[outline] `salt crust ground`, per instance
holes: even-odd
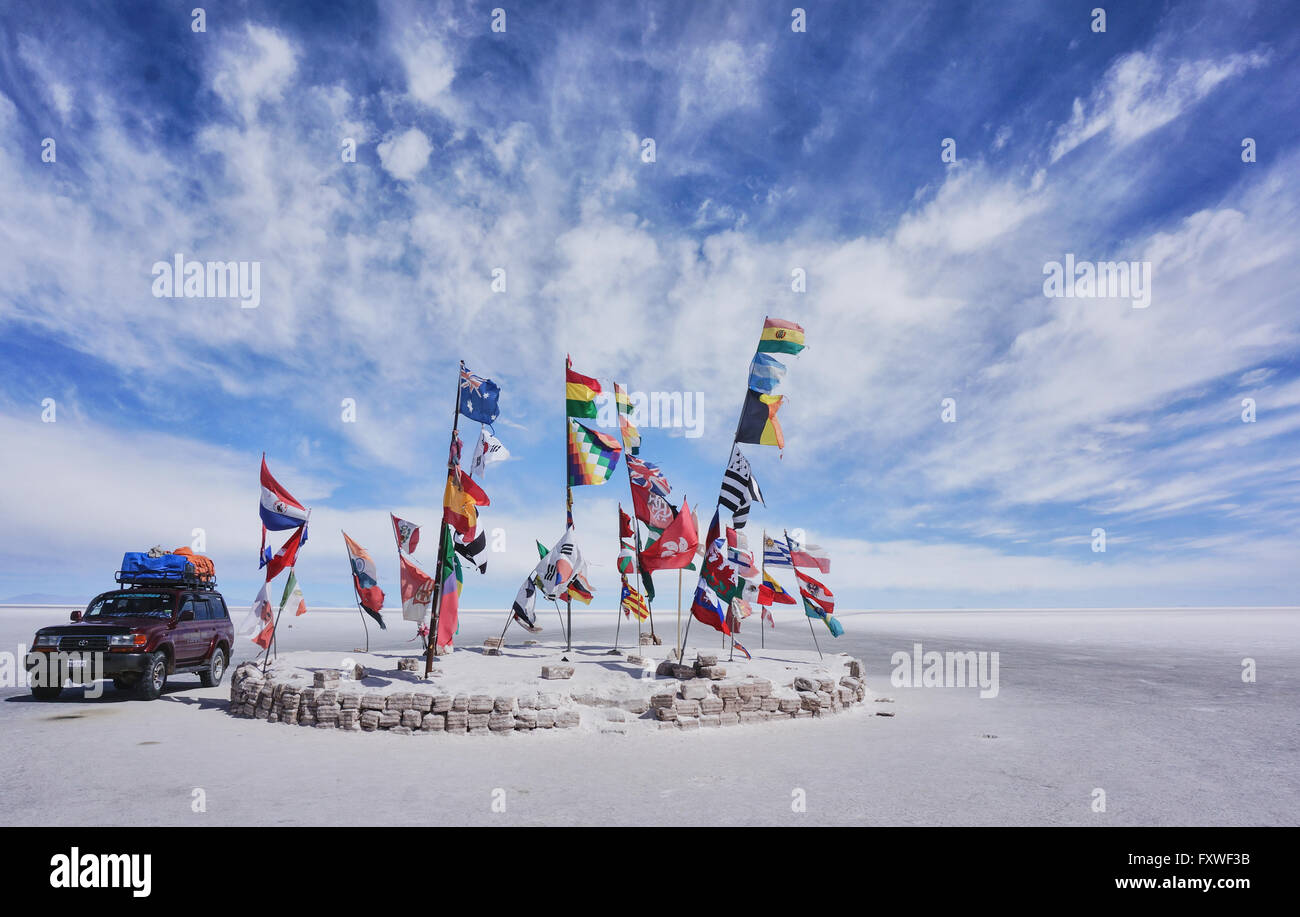
[[[1207,609],[840,611],[846,635],[822,646],[863,659],[872,691],[896,698],[897,718],[844,714],[825,719],[719,729],[595,736],[583,742],[557,729],[516,741],[453,735],[444,740],[308,729],[286,742],[283,728],[229,716],[229,684],[203,689],[194,676],[177,678],[160,700],[142,704],[109,689],[98,699],[72,690],[55,703],[34,702],[25,686],[0,686],[4,765],[0,767],[0,823],[8,825],[677,825],[1294,825],[1300,806],[1296,711],[1300,710],[1300,609],[1219,608]],[[990,700],[975,690],[892,687],[892,656],[921,642],[926,651],[999,651],[1002,691]],[[281,650],[339,651],[363,644],[360,615],[313,610],[281,634]],[[28,645],[37,626],[67,621],[67,608],[0,608],[0,650],[11,654]],[[792,612],[766,633],[766,651],[748,627],[742,639],[756,656],[812,649],[806,621]],[[575,640],[591,647],[614,638],[614,612],[574,609]],[[502,612],[462,614],[463,646],[501,634]],[[412,632],[398,623],[370,636],[377,653],[410,653]],[[692,628],[692,649],[722,651],[721,638]],[[1242,681],[1245,657],[1257,662],[1257,681]],[[791,793],[806,790],[806,809],[792,812]],[[1098,786],[1108,793],[1104,814],[1092,807]],[[251,659],[253,646],[242,640],[234,661]],[[196,788],[207,794],[203,812],[192,806]],[[493,807],[500,788],[508,794],[505,812]],[[660,621],[670,640],[675,621]]]

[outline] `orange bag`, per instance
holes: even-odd
[[[185,556],[188,561],[194,566],[196,574],[200,579],[212,579],[215,575],[215,567],[213,562],[208,556],[196,554],[188,547],[174,549],[173,554]]]

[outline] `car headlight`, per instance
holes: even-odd
[[[131,634],[113,635],[109,637],[109,645],[112,647],[143,647],[147,642],[147,636],[142,633],[129,633]]]
[[[59,638],[59,634],[37,634],[33,642],[34,647],[57,647]]]

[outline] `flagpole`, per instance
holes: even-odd
[[[802,589],[800,589],[801,597],[804,601],[805,605],[805,615],[808,621],[815,646],[819,654],[819,659],[824,659],[820,650],[815,631],[812,624],[812,618],[807,615],[807,601],[803,595]],[[798,574],[797,569],[794,565],[793,555],[794,554],[787,530],[783,530],[784,537],[791,556],[791,564],[792,568],[796,573],[796,584],[798,587]]]
[[[763,528],[762,535],[762,539],[760,543],[760,548],[763,552],[760,569],[760,591],[766,582],[765,566],[766,564],[765,555],[766,532]],[[760,627],[761,649],[765,649],[765,642],[764,613],[762,609],[765,607],[760,602]]]
[[[622,599],[622,585],[625,580],[625,574],[621,572],[619,603],[616,606],[616,638],[612,654],[619,655],[618,649],[621,626],[621,621],[623,616]],[[619,518],[619,533],[620,555],[621,557],[622,543],[621,528],[623,515],[620,502],[618,506]],[[639,557],[638,559],[638,574],[639,572]],[[634,513],[635,515],[635,506],[633,506]]]
[[[432,617],[433,626],[431,630],[429,644],[426,654],[426,664],[424,674],[426,678],[431,674],[433,661],[438,651],[438,635],[443,583],[445,575],[444,569],[444,559],[448,534],[448,526],[444,517],[440,521],[440,533],[437,562],[435,572],[434,602]],[[460,414],[461,386],[461,378],[464,371],[463,359],[459,361],[456,385],[456,396],[453,409],[453,427],[449,447],[449,455],[458,432],[458,423]],[[447,469],[450,473],[450,458]]]
[[[623,430],[622,412],[618,404],[618,383],[614,383],[615,388],[614,395],[615,416],[620,435],[620,441],[623,446],[623,456],[633,510],[632,517],[634,536],[636,567],[637,576],[644,578],[642,584],[644,587],[644,579],[649,577],[649,573],[644,571],[642,563],[642,546],[639,529],[641,520],[637,516],[630,465],[627,458],[630,454]],[[650,626],[652,641],[657,640],[653,618],[652,599],[647,594],[646,603]],[[638,636],[641,631],[641,622],[638,617]]]
[[[282,609],[283,601],[281,607],[277,612],[273,624],[271,642],[267,649],[266,663],[269,663],[270,654],[272,645],[276,647],[276,657],[278,660],[278,643],[276,639],[278,628],[279,613]],[[301,531],[300,536],[305,537],[306,527],[310,518],[311,509],[307,508],[307,516],[300,527]],[[301,537],[298,546],[295,550],[293,556],[296,564],[297,551],[301,548]],[[291,566],[288,568],[292,571],[295,567]],[[266,666],[264,663],[263,672]]]
[[[565,432],[564,437],[564,472],[566,487],[566,533],[572,526],[572,492],[569,469],[569,447],[571,432],[571,422],[568,414],[567,403],[567,394],[568,374],[571,363],[570,357],[566,353],[565,370],[565,377],[566,407],[564,413]],[[572,651],[572,599],[566,590],[566,602],[567,622],[565,626],[566,638],[566,653]]]
[[[341,530],[345,537],[345,552],[348,557],[350,574],[354,590],[354,597],[362,620],[365,633],[366,642],[364,652],[369,653],[368,625],[367,617],[363,607],[359,593],[357,589],[357,580],[352,565],[352,555],[347,546],[346,534]]]
[[[678,567],[679,577],[677,595],[677,629],[675,645],[680,642],[681,636],[681,599],[683,575],[682,568]]]

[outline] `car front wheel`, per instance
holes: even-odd
[[[165,654],[161,652],[155,652],[150,655],[135,687],[137,697],[144,700],[154,700],[161,695],[166,684],[167,676],[167,660]]]
[[[201,684],[205,687],[215,687],[221,683],[226,666],[225,649],[219,645],[212,653],[208,669],[200,673]]]

